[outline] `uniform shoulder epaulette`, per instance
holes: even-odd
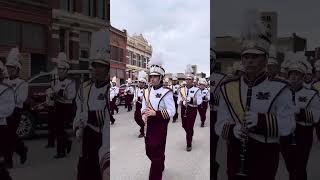
[[[164,86],[162,87],[165,89],[169,89],[167,90],[172,91],[172,89],[168,87]]]
[[[238,76],[234,77],[226,77],[222,80],[221,85],[222,85],[232,82],[241,80],[240,79],[240,77]]]
[[[269,80],[273,82],[280,82],[285,84],[288,85],[288,82],[282,79],[278,78],[270,78]]]

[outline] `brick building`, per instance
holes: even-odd
[[[23,57],[22,78],[27,78],[42,71],[48,71],[52,69],[53,65],[51,59],[57,56],[60,51],[64,51],[73,62],[72,68],[77,69],[88,69],[88,60],[90,53],[91,33],[104,28],[108,29],[110,22],[110,0],[0,0],[0,60],[4,60],[7,55],[10,48],[18,46],[21,50]]]
[[[127,44],[127,35],[126,30],[122,31],[111,26],[110,27],[110,54],[111,58],[110,69],[110,76],[111,78],[115,76],[119,79],[118,84],[120,83],[121,84],[125,83],[126,77],[125,70],[126,72],[126,65],[127,61],[126,57],[127,55],[127,48],[126,50]]]
[[[10,49],[14,47],[19,47],[23,57],[21,74],[22,78],[27,79],[32,75],[40,72],[46,70],[46,63],[47,59],[49,35],[48,36],[49,27],[51,20],[51,12],[48,0],[40,0],[36,1],[28,0],[22,0],[18,1],[14,0],[0,0],[0,60],[5,61],[7,55]]]

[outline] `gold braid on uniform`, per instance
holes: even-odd
[[[279,132],[278,131],[278,127],[277,120],[276,116],[272,113],[258,113],[258,122],[256,127],[253,132],[259,134],[263,135],[266,137],[278,137]]]
[[[233,124],[228,122],[224,124],[221,135],[222,137],[223,138],[227,140],[232,138],[231,137],[233,136],[233,129],[235,125],[236,124]]]
[[[300,113],[297,116],[296,121],[302,122],[305,123],[309,123],[313,124],[313,115],[312,111],[311,111],[304,109],[300,109]]]

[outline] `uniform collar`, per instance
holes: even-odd
[[[297,92],[303,89],[303,85],[302,85],[296,89],[290,88],[292,90],[290,91]]]
[[[264,70],[264,72],[260,73],[256,78],[254,81],[253,85],[251,86],[256,86],[261,83],[268,78],[267,74]],[[247,75],[244,75],[243,77],[244,81],[248,86],[250,83],[249,78],[248,80]]]
[[[96,88],[100,88],[105,87],[103,86],[110,84],[106,81],[101,81],[99,82],[97,81],[94,83]]]
[[[153,89],[156,90],[161,89],[159,88],[163,87],[163,84],[161,84],[157,86],[153,86]]]

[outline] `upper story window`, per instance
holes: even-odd
[[[60,9],[62,9],[68,11],[73,11],[73,0],[60,0]]]
[[[89,16],[93,16],[93,0],[82,0],[82,14]]]

